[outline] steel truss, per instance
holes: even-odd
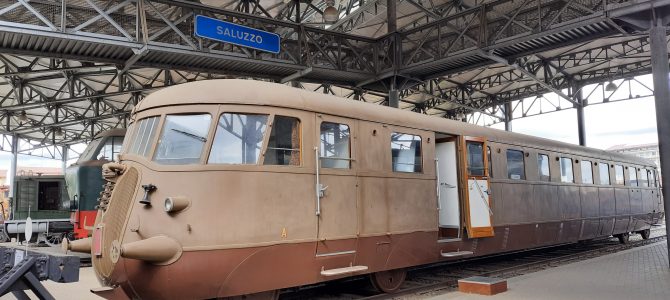
[[[536,0],[448,1],[410,0],[398,1],[397,32],[386,33],[387,0],[337,0],[340,18],[334,25],[321,22],[325,1],[209,1],[123,0],[108,1],[92,0],[0,0],[0,70],[5,82],[0,84],[0,133],[10,133],[45,144],[69,144],[88,139],[101,130],[124,125],[133,106],[152,90],[188,81],[229,77],[254,77],[351,97],[358,100],[384,104],[390,103],[387,94],[390,89],[400,90],[400,107],[424,113],[454,118],[461,115],[483,115],[500,121],[505,117],[499,113],[505,103],[553,92],[573,106],[582,106],[573,91],[589,84],[650,73],[647,37],[631,35],[636,31],[609,17],[611,9],[635,8],[637,2],[621,0]],[[281,53],[273,54],[199,38],[193,32],[193,17],[200,14],[277,33],[282,36]]]

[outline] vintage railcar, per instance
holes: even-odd
[[[66,246],[73,251],[91,251],[94,270],[105,287],[94,291],[105,298],[198,299],[254,294],[275,297],[278,289],[368,273],[377,287],[384,291],[394,291],[402,281],[407,267],[425,264],[566,243],[615,235],[625,240],[629,232],[648,234],[648,229],[664,215],[655,166],[647,160],[413,113],[263,82],[239,80],[212,80],[179,85],[155,92],[137,105],[119,162],[103,166],[107,182],[92,238],[75,241]]]
[[[93,227],[97,213],[97,209],[98,199],[105,183],[102,177],[102,165],[116,159],[121,149],[126,130],[124,129],[110,129],[97,134],[84,150],[77,161],[66,169],[65,173],[65,177],[68,193],[72,199],[70,203],[70,220],[73,225],[74,229],[68,238],[73,239],[84,238],[90,235],[89,229]]]

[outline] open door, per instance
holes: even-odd
[[[488,159],[486,154],[487,144],[486,138],[480,137],[465,137],[461,136],[460,141],[461,169],[461,191],[465,227],[470,238],[489,237],[494,235],[492,223],[492,212],[489,193],[490,189],[489,176]]]

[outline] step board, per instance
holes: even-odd
[[[322,270],[320,274],[323,276],[327,277],[343,275],[348,274],[365,271],[368,270],[368,266],[348,266],[350,267],[338,268],[336,269]]]
[[[457,251],[455,252],[441,252],[441,256],[447,258],[459,257],[464,256],[472,255],[475,254],[471,251]]]

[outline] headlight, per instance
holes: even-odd
[[[183,210],[189,207],[190,205],[190,200],[184,197],[180,197],[178,196],[176,197],[170,197],[166,198],[164,204],[164,208],[167,213],[175,213]]]

